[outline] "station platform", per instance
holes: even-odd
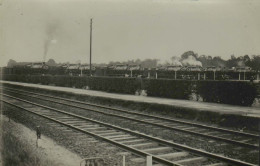
[[[113,99],[130,101],[135,102],[150,103],[154,103],[158,104],[167,105],[180,108],[186,108],[195,110],[200,111],[214,112],[220,114],[236,115],[250,118],[248,117],[260,118],[260,108],[259,106],[255,107],[248,107],[238,106],[223,104],[214,103],[210,103],[195,101],[185,100],[171,99],[154,97],[142,96],[123,94],[110,93],[99,91],[80,89],[71,88],[67,87],[62,87],[45,85],[33,84],[16,82],[6,81],[0,81],[1,84],[7,84],[18,85],[28,87],[44,89],[58,91],[63,92],[67,92],[71,93],[91,96],[108,98]]]

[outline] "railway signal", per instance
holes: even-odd
[[[40,126],[37,126],[36,129],[36,134],[37,138],[36,143],[36,147],[38,147],[38,139],[41,139],[41,133]]]
[[[40,126],[37,126],[36,129],[37,139],[41,139],[41,133]]]

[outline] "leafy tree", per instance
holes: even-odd
[[[148,68],[152,68],[156,67],[159,60],[157,59],[146,59],[141,62],[142,67]]]
[[[202,55],[200,56],[199,56],[198,60],[201,62],[203,67],[204,67],[212,66],[212,57],[210,56]]]
[[[50,59],[45,63],[50,66],[55,66],[56,64],[55,60],[54,59]]]
[[[218,57],[214,57],[212,60],[212,65],[218,67],[225,67],[226,65],[226,61],[221,58],[222,57],[216,56]]]
[[[229,60],[228,59],[226,64],[228,68],[236,67],[237,65],[238,59],[233,55],[231,55],[231,57]]]
[[[12,59],[11,59],[8,61],[7,67],[12,67],[18,63],[14,60]]]
[[[256,71],[260,71],[260,55],[253,55],[253,56],[250,62],[247,62],[248,66],[252,68],[252,69]]]
[[[181,59],[183,60],[189,58],[187,57],[192,56],[196,59],[198,59],[198,54],[193,52],[194,51],[188,51],[186,52],[181,55]]]

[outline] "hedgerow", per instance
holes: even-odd
[[[145,82],[145,90],[147,90],[147,95],[150,96],[164,97],[168,98],[181,99],[188,99],[190,94],[191,94],[192,89],[192,85],[194,82],[195,81],[179,80],[161,79],[146,79]]]
[[[180,99],[189,99],[192,93],[202,97],[204,102],[211,102],[229,104],[237,105],[248,106],[252,105],[257,94],[257,90],[254,84],[249,82],[233,81],[201,81],[183,80],[161,79],[151,79],[135,78],[113,77],[90,77],[68,76],[55,76],[25,75],[4,75],[3,80],[22,82],[49,85],[53,85],[65,87],[85,88],[87,87],[92,90],[96,90],[116,93],[131,94],[135,94],[136,91],[142,90],[146,90],[148,96],[163,97],[167,98]]]
[[[134,78],[125,78],[107,77],[90,77],[88,83],[89,88],[95,90],[99,90],[103,91],[119,93],[134,94],[136,90],[136,79]]]
[[[201,81],[197,83],[197,93],[202,97],[204,101],[208,102],[212,102],[228,104],[237,105],[247,106],[251,106],[252,105],[257,94],[257,90],[255,85],[254,84],[249,82],[233,81]]]

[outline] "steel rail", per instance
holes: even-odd
[[[78,101],[64,98],[47,95],[31,92],[26,91],[22,90],[14,89],[17,91],[23,92],[40,96],[57,99],[67,101],[76,103],[81,104],[93,106],[101,108],[108,109],[115,111],[127,113],[132,114],[154,118],[167,121],[173,122],[190,125],[193,126],[200,127],[213,130],[229,133],[231,133],[237,135],[245,136],[257,139],[259,138],[259,135],[254,134],[250,133],[242,132],[228,129],[211,126],[209,126],[201,124],[184,121],[176,119],[168,118],[159,116],[149,115],[147,114],[134,112],[116,108],[99,105],[95,104]],[[13,89],[11,88],[6,88],[8,89]],[[5,88],[4,90],[6,90]],[[10,91],[12,90],[8,90]],[[15,93],[14,91],[13,93]]]
[[[133,131],[128,129],[123,128],[113,125],[95,120],[91,119],[78,115],[71,113],[46,106],[35,103],[21,99],[15,97],[11,97],[14,98],[20,101],[44,108],[67,115],[88,121],[112,128],[126,132],[138,136],[143,137],[147,139],[155,141],[163,145],[169,146],[174,148],[177,149],[187,151],[197,155],[205,156],[210,158],[218,160],[224,162],[236,165],[243,166],[256,166],[256,165],[242,161],[226,157],[208,152],[201,150],[200,150],[183,145],[169,141],[156,137],[147,135],[142,133]],[[5,101],[1,99],[0,99],[0,101]],[[20,107],[16,105],[15,105],[13,106]]]
[[[6,103],[15,107],[26,111],[37,115],[45,118],[49,120],[51,120],[55,122],[71,128],[84,133],[105,141],[115,145],[125,150],[131,151],[133,153],[139,156],[144,157],[148,156],[152,156],[153,160],[159,163],[168,165],[173,166],[184,166],[179,164],[156,156],[146,152],[144,152],[135,148],[128,146],[118,142],[111,140],[113,139],[106,138],[89,131],[84,130],[69,124],[65,123],[61,121],[35,112],[14,104],[1,99],[0,100],[2,101],[5,103]]]
[[[107,113],[105,112],[83,107],[69,104],[56,101],[44,98],[39,98],[35,96],[33,97],[42,100],[48,101],[50,102],[59,104],[64,105],[71,107],[87,110],[94,112],[98,112],[98,113],[106,115],[111,116],[122,118],[138,122],[164,128],[171,130],[175,130],[176,131],[190,134],[203,137],[220,141],[232,144],[237,145],[244,147],[258,150],[259,146],[258,145],[250,144],[233,140],[228,139],[216,136],[208,135],[201,133],[196,132],[178,128],[177,127],[173,127],[156,123],[146,121],[133,118],[121,115],[119,115],[111,113]],[[25,94],[21,94],[16,92],[12,92],[12,93],[16,93],[22,95],[32,97],[32,96]],[[5,95],[4,93],[3,95]]]

